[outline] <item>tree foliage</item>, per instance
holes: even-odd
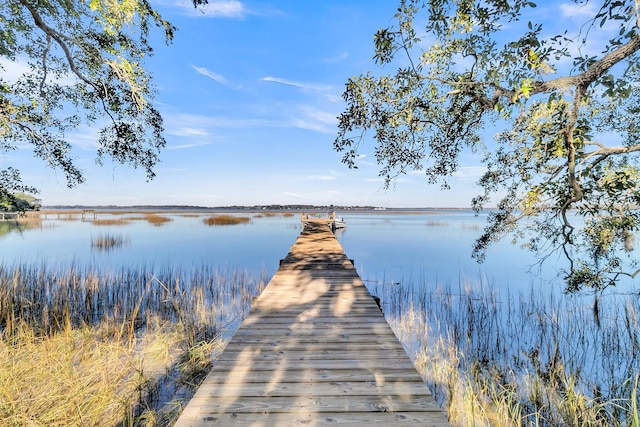
[[[375,155],[387,184],[396,176],[414,170],[423,171],[429,181],[447,187],[448,180],[459,168],[460,153],[469,151],[481,157],[487,169],[479,181],[480,192],[471,202],[475,210],[493,206],[485,230],[474,246],[474,257],[483,261],[488,244],[509,235],[544,258],[557,250],[567,259],[565,279],[570,292],[587,287],[598,289],[614,284],[621,275],[636,276],[640,270],[636,255],[632,253],[634,236],[639,229],[640,173],[636,152],[640,150],[640,45],[638,0],[573,0],[584,11],[594,11],[576,30],[551,33],[540,22],[528,21],[537,5],[529,0],[402,0],[395,16],[397,23],[374,34],[376,64],[396,70],[390,74],[369,72],[349,79],[344,95],[348,107],[340,116],[339,133],[333,147],[344,153],[343,162],[355,168],[358,152],[369,131],[375,140]],[[496,134],[494,142],[485,141],[488,131]]]
[[[72,187],[84,181],[83,171],[75,164],[69,134],[83,124],[100,129],[97,139],[97,162],[107,157],[121,163],[143,168],[150,179],[154,176],[153,168],[158,160],[159,151],[164,145],[162,118],[152,103],[154,93],[150,75],[143,67],[143,60],[153,52],[149,40],[151,27],[160,27],[167,42],[172,40],[175,28],[161,17],[147,0],[10,0],[0,3],[0,145],[2,153],[31,146],[35,155],[53,167],[64,172],[67,185]],[[21,186],[20,176],[14,168],[3,170],[1,189]],[[10,70],[28,65],[28,70],[16,78],[8,77]]]
[[[25,192],[35,193],[37,189],[22,184],[19,173],[15,168],[10,167],[4,170],[0,170],[0,211],[23,212],[26,210],[39,208],[40,204],[39,200],[32,196],[25,194]]]

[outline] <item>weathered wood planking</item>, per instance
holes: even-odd
[[[190,427],[217,425],[260,426],[319,425],[340,423],[344,425],[392,425],[448,426],[447,418],[442,413],[376,304],[325,221],[309,221],[266,288],[254,304],[251,311],[216,362],[213,368],[185,409],[175,427]]]

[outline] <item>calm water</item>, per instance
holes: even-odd
[[[477,264],[471,257],[472,244],[481,232],[486,218],[469,211],[435,211],[427,213],[345,213],[347,228],[338,232],[337,237],[372,293],[381,297],[385,315],[391,324],[401,319],[405,309],[416,303],[429,330],[410,330],[401,340],[412,356],[423,345],[458,336],[451,345],[471,360],[491,360],[499,367],[525,374],[535,369],[534,362],[544,363],[556,357],[558,348],[566,371],[581,378],[580,388],[604,390],[604,400],[616,398],[616,390],[637,372],[637,280],[617,288],[612,298],[601,298],[598,320],[594,320],[594,295],[562,295],[564,284],[558,277],[559,260],[548,260],[538,274],[529,271],[536,262],[532,255],[505,241],[490,247],[485,264]],[[299,216],[244,214],[252,217],[248,224],[209,227],[202,221],[210,215],[161,214],[170,221],[155,226],[142,214],[98,214],[99,221],[128,219],[125,225],[100,225],[91,220],[82,220],[79,215],[64,220],[52,216],[21,231],[0,223],[0,264],[38,263],[65,270],[70,266],[119,272],[128,267],[145,267],[145,272],[175,267],[182,272],[209,266],[211,271],[246,273],[250,278],[273,275],[301,231]],[[126,244],[106,251],[94,248],[91,241],[104,236],[120,236]],[[223,333],[230,336],[242,317],[227,308],[218,319],[225,329]],[[628,284],[636,290],[632,296],[623,294]],[[498,336],[503,345],[496,345]],[[529,356],[535,348],[536,357]]]
[[[251,223],[231,226],[206,226],[202,220],[209,215],[160,214],[172,220],[160,225],[150,224],[143,214],[127,214],[115,215],[98,213],[97,220],[128,219],[125,225],[96,225],[92,217],[82,220],[80,215],[60,219],[55,215],[50,215],[34,228],[14,229],[0,229],[0,258],[4,263],[25,262],[45,263],[51,266],[64,268],[70,264],[105,269],[118,269],[132,265],[174,265],[185,266],[210,264],[225,270],[243,270],[257,275],[265,270],[269,276],[277,270],[279,260],[285,256],[301,230],[298,216],[263,216],[251,213]],[[532,275],[530,268],[535,262],[531,254],[505,241],[492,247],[484,264],[478,264],[470,257],[473,240],[481,233],[485,218],[475,216],[472,211],[434,211],[427,213],[371,213],[343,214],[349,226],[337,234],[348,256],[352,259],[365,283],[392,283],[418,281],[450,284],[480,282],[495,287],[509,286],[519,288],[548,283],[557,277],[557,266],[548,261],[541,272]],[[92,246],[92,240],[106,235],[122,237],[126,244],[109,250],[99,250]]]

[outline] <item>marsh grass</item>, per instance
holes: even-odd
[[[0,424],[5,425],[42,425],[53,426],[90,425],[94,426],[103,425],[115,426],[124,423],[131,424],[140,408],[144,393],[172,361],[171,355],[181,346],[181,331],[172,324],[157,325],[146,329],[133,340],[127,338],[119,326],[106,321],[92,326],[68,327],[50,336],[41,336],[23,322],[15,328],[9,339],[0,340],[0,391],[4,403],[0,407]]]
[[[250,223],[251,219],[250,217],[239,216],[227,215],[213,215],[203,219],[203,223],[210,226],[233,225]]]
[[[101,251],[106,251],[118,248],[126,245],[130,243],[130,239],[124,236],[119,234],[114,234],[106,233],[96,236],[98,237],[91,237],[91,247]]]
[[[639,426],[638,367],[640,363],[640,339],[638,333],[640,302],[637,295],[598,296],[598,318],[593,317],[595,304],[585,297],[563,295],[538,289],[526,294],[500,294],[486,287],[473,289],[467,286],[430,288],[424,285],[417,288],[378,285],[371,292],[381,297],[386,316],[397,334],[415,358],[415,364],[447,412],[453,426]]]
[[[185,268],[165,267],[159,270],[143,267],[110,273],[70,268],[62,272],[40,265],[0,266],[0,410],[0,425],[170,425],[183,403],[193,392],[210,367],[211,355],[249,310],[251,301],[264,287],[264,277],[253,279],[238,271],[227,272],[215,270],[208,266]]]
[[[172,222],[172,219],[168,217],[155,214],[145,214],[144,219],[149,223],[153,225],[158,227],[162,226],[168,222]]]
[[[116,226],[127,225],[131,223],[131,220],[128,218],[101,218],[97,219],[94,219],[90,222],[94,225],[99,226]]]

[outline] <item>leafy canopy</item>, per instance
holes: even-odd
[[[640,148],[640,45],[638,0],[572,0],[583,11],[594,11],[574,32],[548,33],[541,22],[528,21],[537,4],[528,0],[402,0],[395,16],[398,23],[375,33],[375,62],[383,68],[395,68],[394,74],[369,73],[350,78],[343,95],[348,107],[340,116],[339,133],[333,148],[344,153],[343,162],[355,168],[358,152],[370,132],[375,140],[375,155],[387,184],[396,176],[411,171],[423,171],[429,181],[447,187],[447,179],[459,169],[460,154],[469,151],[481,157],[487,169],[479,181],[480,192],[471,202],[475,210],[493,205],[485,230],[474,246],[474,256],[482,262],[488,245],[508,234],[544,259],[557,250],[567,259],[565,279],[570,292],[587,287],[598,289],[615,284],[620,275],[635,276],[639,273],[638,257],[632,254],[634,236],[640,225],[640,170],[636,153]],[[487,132],[496,134],[494,142],[485,140]]]
[[[66,137],[82,123],[100,128],[97,144],[97,162],[109,157],[120,163],[143,168],[150,180],[154,175],[153,168],[158,160],[159,151],[164,145],[162,118],[152,103],[154,93],[150,75],[143,67],[143,60],[153,53],[149,39],[151,27],[160,27],[167,42],[172,40],[175,28],[161,17],[146,0],[12,0],[0,2],[0,151],[4,152],[31,147],[35,155],[53,167],[63,171],[68,187],[84,182],[83,172],[74,163],[71,144]],[[9,197],[12,191],[36,191],[33,187],[23,185],[18,170],[10,167],[0,172],[0,200]],[[17,78],[9,77],[12,71],[26,64],[29,69]]]

